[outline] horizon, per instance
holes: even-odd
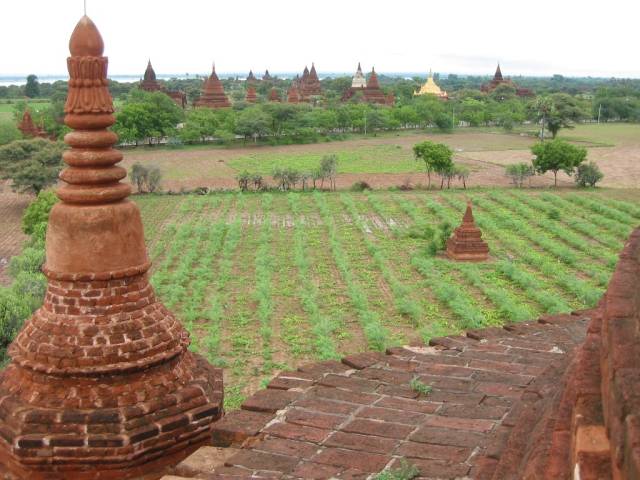
[[[547,0],[540,0],[538,8],[527,11],[526,22],[522,21],[522,13],[505,0],[490,0],[481,4],[465,0],[455,9],[463,13],[450,22],[430,22],[435,9],[417,0],[407,0],[378,16],[362,1],[346,3],[328,0],[315,12],[312,23],[298,15],[295,1],[283,0],[276,6],[253,0],[247,0],[241,11],[228,4],[213,4],[200,0],[184,0],[179,11],[175,8],[160,8],[150,0],[127,2],[123,0],[88,0],[87,12],[99,28],[107,46],[105,53],[110,59],[111,76],[141,76],[150,57],[157,72],[207,72],[213,60],[223,76],[245,72],[300,72],[314,61],[320,73],[353,73],[359,60],[367,72],[374,66],[381,73],[449,72],[460,75],[491,76],[499,62],[506,76],[549,77],[557,73],[566,77],[617,78],[640,79],[640,65],[633,63],[635,39],[634,19],[640,14],[640,5],[629,5],[623,0],[612,0],[607,10],[580,10],[578,20],[574,6]],[[42,77],[64,75],[68,37],[82,14],[82,1],[58,3],[41,0],[6,3],[4,12],[9,21],[0,32],[0,41],[15,48],[5,50],[0,61],[0,76],[25,76],[32,73]],[[555,32],[563,38],[576,38],[573,42],[553,40],[558,36],[540,35],[540,24],[548,32]],[[24,28],[23,18],[29,18],[29,29]]]

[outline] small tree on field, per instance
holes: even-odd
[[[40,94],[40,88],[37,75],[31,74],[27,76],[25,88],[25,96],[32,98],[37,98]]]
[[[138,193],[142,193],[145,191],[152,193],[159,189],[162,175],[158,166],[151,166],[147,167],[136,162],[132,167],[131,171],[129,175],[132,183],[136,185]]]
[[[235,177],[238,183],[238,185],[241,191],[246,191],[248,188],[249,182],[251,179],[251,174],[247,171],[246,170],[235,176],[237,177]]]
[[[529,180],[535,173],[532,165],[524,162],[520,163],[505,166],[505,175],[510,178],[513,184],[518,187],[521,188],[526,180]]]
[[[25,210],[22,219],[22,228],[23,232],[29,235],[33,235],[37,226],[42,224],[46,225],[48,221],[51,209],[58,199],[54,192],[50,190],[39,192],[36,200],[30,203]]]
[[[557,186],[557,174],[560,170],[564,171],[567,175],[572,175],[577,167],[584,161],[587,155],[586,149],[582,147],[577,147],[564,141],[558,140],[536,144],[531,148],[532,152],[535,156],[532,162],[534,168],[537,173],[543,174],[551,170],[554,174],[554,185]]]
[[[416,160],[421,160],[424,162],[428,180],[428,189],[431,185],[431,173],[434,172],[438,173],[446,171],[453,166],[452,158],[453,152],[447,145],[436,143],[430,141],[426,141],[414,145],[413,149]]]
[[[455,165],[454,167],[454,171],[456,176],[459,181],[462,181],[463,185],[463,188],[466,189],[466,183],[471,173],[470,169],[467,167],[463,165]]]
[[[322,157],[320,164],[321,181],[323,184],[324,179],[328,179],[330,183],[330,188],[335,191],[335,181],[337,174],[337,157],[334,153],[330,155],[326,155]]]
[[[62,167],[62,153],[65,148],[62,144],[39,138],[27,140],[19,140],[0,147],[0,178],[12,181],[12,188],[16,191],[38,193],[45,188],[56,183]]]
[[[579,165],[577,169],[575,179],[577,186],[582,187],[590,186],[591,187],[595,187],[596,183],[601,180],[604,176],[595,162],[591,161],[590,162]]]

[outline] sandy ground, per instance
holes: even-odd
[[[290,155],[315,153],[328,154],[378,145],[395,145],[399,147],[399,155],[409,155],[414,144],[425,139],[446,143],[454,150],[456,161],[469,167],[472,173],[467,186],[510,186],[510,181],[504,174],[504,166],[510,163],[531,161],[530,147],[535,140],[525,136],[474,132],[461,134],[437,135],[418,134],[378,137],[338,142],[283,146],[254,146],[227,148],[198,148],[183,150],[164,150],[142,149],[126,151],[124,165],[127,169],[135,162],[158,165],[164,173],[163,189],[177,191],[199,187],[206,187],[214,189],[237,189],[235,177],[237,171],[227,163],[242,156],[254,154],[272,155],[280,153]],[[640,126],[637,140],[626,138],[613,147],[592,146],[588,148],[588,159],[596,161],[605,175],[601,186],[627,188],[640,188]],[[358,181],[365,181],[373,188],[399,187],[404,184],[415,186],[427,185],[425,173],[408,172],[404,173],[376,173],[338,174],[337,188],[348,188]],[[531,187],[553,186],[553,174],[532,178]],[[558,176],[559,185],[568,186],[573,184],[573,179],[560,172]],[[267,176],[267,182],[273,183],[272,179]],[[457,180],[454,186],[462,186]]]
[[[20,252],[23,243],[27,237],[21,230],[21,219],[22,213],[32,198],[31,196],[12,193],[10,189],[5,185],[0,185],[0,285],[4,285],[9,282],[9,278],[7,274],[7,268],[10,258]]]

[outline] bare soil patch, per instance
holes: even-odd
[[[24,210],[32,198],[28,195],[14,193],[10,191],[8,187],[5,185],[0,187],[0,285],[5,285],[9,283],[10,279],[7,273],[7,269],[10,258],[20,252],[23,244],[27,237],[21,230],[21,218]]]

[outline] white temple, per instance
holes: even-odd
[[[360,63],[358,63],[357,71],[356,72],[353,78],[351,88],[354,89],[363,89],[366,87],[367,83],[366,78],[363,73],[361,67]]]

